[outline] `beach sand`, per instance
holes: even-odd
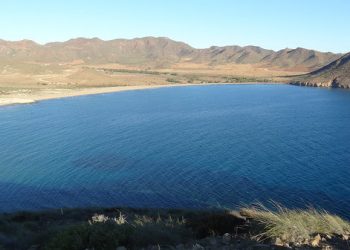
[[[51,89],[44,89],[24,90],[12,91],[8,93],[1,95],[0,93],[0,106],[18,104],[27,104],[37,102],[43,100],[53,99],[76,96],[98,94],[116,92],[132,90],[136,90],[158,88],[163,87],[180,86],[178,85],[140,85],[136,86],[128,86],[106,87],[92,87],[71,89],[67,88]]]
[[[105,87],[96,87],[76,88],[38,89],[21,89],[9,91],[5,94],[0,94],[0,106],[19,104],[27,104],[37,102],[43,100],[54,99],[68,97],[87,95],[107,93],[118,92],[123,91],[138,90],[160,88],[166,87],[185,86],[213,85],[222,85],[253,84],[277,84],[275,83],[218,83],[212,84],[206,83],[204,84],[178,84],[156,85],[145,85],[127,86]]]

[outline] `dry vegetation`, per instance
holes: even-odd
[[[65,88],[88,87],[95,87],[135,85],[167,84],[172,80],[178,83],[199,83],[222,82],[231,82],[227,79],[251,79],[257,82],[264,81],[281,81],[285,80],[285,76],[296,74],[295,72],[282,71],[255,67],[251,65],[231,65],[211,67],[207,65],[175,65],[174,67],[163,69],[147,69],[111,64],[105,65],[78,65],[66,64],[62,65],[56,64],[20,63],[6,63],[2,62],[0,65],[0,88],[4,89],[9,88],[32,88],[36,89],[49,88]],[[238,81],[234,80],[233,83]]]
[[[298,209],[289,209],[278,204],[274,203],[274,207],[270,209],[261,204],[251,207],[241,208],[241,214],[252,220],[256,223],[257,232],[254,236],[255,239],[262,240],[271,239],[283,245],[285,244],[299,246],[306,245],[319,246],[322,239],[324,240],[339,236],[345,239],[348,239],[350,234],[350,223],[336,215],[331,214],[324,210],[317,210],[313,208],[304,210]]]
[[[118,39],[106,41],[97,38],[91,39],[82,38],[72,39],[65,42],[50,43],[43,45],[27,40],[13,42],[0,40],[0,104],[19,102],[25,102],[63,96],[79,94],[79,89],[126,86],[145,86],[177,84],[228,83],[247,82],[289,82],[291,77],[309,72],[322,66],[340,57],[340,54],[325,53],[299,48],[274,51],[252,46],[241,47],[237,46],[213,47],[205,49],[196,49],[184,43],[165,38],[146,37],[134,39]],[[57,93],[52,95],[51,91]]]
[[[348,221],[324,211],[318,211],[313,209],[305,210],[291,210],[278,205],[271,209],[260,205],[242,208],[239,212],[224,210],[193,211],[189,210],[141,209],[112,208],[100,209],[65,209],[42,212],[23,212],[0,215],[0,249],[80,249],[116,249],[119,245],[131,249],[254,249],[276,249],[276,245],[283,249],[291,247],[298,249],[311,249],[315,247],[320,247],[328,249],[348,249],[350,225]]]
[[[35,63],[31,62],[22,63],[8,62],[0,62],[0,104],[23,103],[28,103],[39,100],[92,93],[97,93],[117,91],[119,87],[144,88],[143,87],[188,84],[224,83],[259,82],[279,82],[284,80],[286,72],[276,71],[271,71],[259,69],[253,74],[254,70],[249,66],[239,65],[236,70],[235,66],[223,68],[217,67],[202,66],[197,68],[183,68],[153,69],[115,64],[105,64],[89,65],[76,63],[64,64]]]

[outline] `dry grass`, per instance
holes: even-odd
[[[263,230],[255,236],[256,239],[261,240],[269,238],[274,239],[279,238],[285,242],[298,242],[302,243],[311,239],[316,235],[319,234],[331,236],[338,235],[346,235],[350,234],[350,223],[336,215],[331,214],[324,210],[319,211],[312,208],[304,210],[296,209],[289,209],[273,202],[274,209],[269,209],[264,206],[265,205],[259,204],[253,207],[246,207],[241,209],[241,214],[251,219],[259,224],[263,227]]]
[[[168,84],[170,79],[179,83],[194,83],[217,82],[224,82],[232,80],[236,82],[241,80],[246,81],[252,79],[259,82],[263,79],[267,79],[273,81],[286,81],[285,76],[296,75],[297,72],[268,68],[263,68],[258,65],[245,64],[241,65],[232,64],[216,66],[202,64],[180,63],[168,68],[161,68],[133,67],[125,65],[113,64],[98,64],[94,65],[80,64],[44,63],[28,62],[4,61],[0,63],[0,87],[23,88],[43,88],[45,89],[53,87],[79,87],[133,85],[164,84]]]
[[[248,77],[265,78],[269,78],[282,76],[295,75],[310,72],[306,69],[302,69],[298,71],[287,69],[268,67],[263,65],[255,64],[236,64],[228,63],[230,64],[212,65],[196,63],[181,62],[176,64],[172,65],[172,67],[165,69],[160,69],[160,71],[181,73],[184,74],[192,73],[206,75],[212,75],[223,76],[232,75]]]
[[[260,205],[255,207],[247,207],[241,210],[243,217],[234,212],[221,210],[209,211],[146,209],[108,208],[86,209],[70,209],[35,212],[22,212],[11,214],[0,214],[0,249],[27,249],[34,245],[41,246],[37,249],[65,249],[69,250],[92,249],[115,249],[121,245],[131,249],[138,249],[145,247],[159,245],[163,248],[180,244],[184,244],[188,247],[182,249],[193,249],[193,243],[198,241],[203,246],[210,246],[210,249],[221,249],[222,235],[229,233],[232,237],[232,244],[240,243],[241,249],[253,249],[258,240],[265,238],[280,238],[284,245],[303,247],[298,249],[311,249],[311,245],[321,247],[332,246],[332,249],[349,249],[348,242],[340,237],[327,238],[325,234],[335,235],[347,233],[350,227],[349,222],[323,211],[319,212],[313,209],[307,210],[290,210],[277,205],[274,210],[270,210]],[[314,245],[314,235],[319,233],[326,239]],[[216,248],[207,239],[216,239]],[[268,240],[265,246],[272,247],[267,249],[275,249]],[[254,240],[250,238],[252,234],[257,235]],[[246,216],[252,219],[246,220]],[[225,248],[229,246],[225,244]]]

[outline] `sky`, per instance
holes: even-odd
[[[204,48],[212,46],[237,45],[243,46],[254,45],[273,50],[301,47],[323,51],[340,52],[350,52],[350,0],[210,0],[63,0],[0,0],[0,38],[6,40],[13,40],[30,39],[42,44],[54,41],[63,41],[78,37],[98,37],[105,40],[109,40],[117,38],[131,38],[149,36],[159,36],[185,42],[196,48]]]

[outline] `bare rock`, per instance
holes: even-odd
[[[321,240],[321,238],[320,234],[317,234],[313,240],[311,241],[311,245],[314,247],[318,247]]]
[[[229,233],[225,233],[222,237],[222,242],[225,244],[230,244],[232,238],[230,234]]]
[[[283,242],[280,238],[276,238],[275,243],[274,241],[274,245],[281,246],[285,245],[284,244]]]
[[[192,249],[193,250],[204,250],[204,247],[197,243],[197,244],[194,245]]]
[[[92,223],[103,223],[107,221],[108,221],[109,218],[106,216],[102,214],[96,214],[92,216]]]

